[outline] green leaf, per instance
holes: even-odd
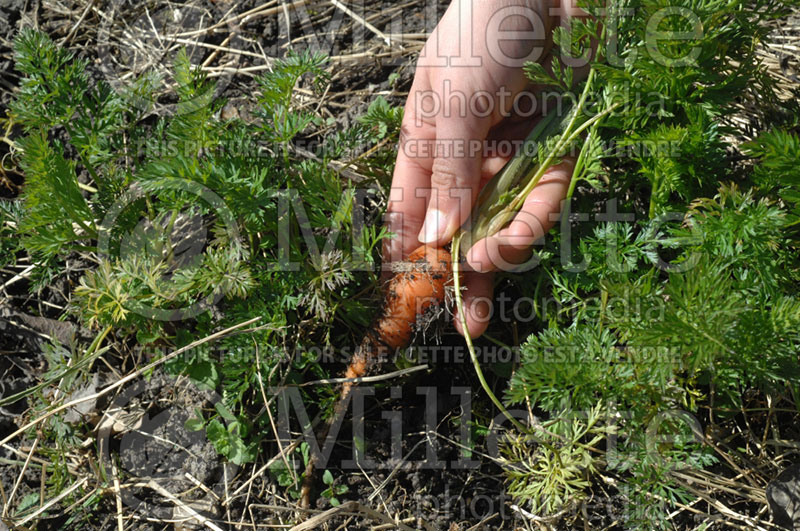
[[[220,381],[220,376],[218,372],[216,364],[212,361],[206,360],[193,363],[186,367],[186,374],[194,381],[208,389],[216,389]]]
[[[230,422],[236,422],[238,421],[237,417],[233,414],[227,406],[220,401],[219,401],[214,404],[215,409],[220,415],[224,419]]]
[[[560,86],[559,81],[546,71],[543,65],[537,62],[525,62],[523,69],[526,76],[531,82],[544,85]]]
[[[20,516],[38,505],[40,501],[40,496],[38,492],[32,492],[25,495],[19,502],[15,510],[15,514]]]
[[[162,337],[160,331],[153,329],[139,329],[136,333],[136,338],[137,342],[141,345],[146,345],[152,343],[156,341]]]
[[[202,430],[205,426],[205,422],[202,417],[194,417],[186,420],[184,424],[185,429],[193,432]]]
[[[233,438],[231,441],[230,449],[226,456],[231,462],[239,466],[241,466],[249,462],[252,462],[255,458],[255,450],[253,445],[247,445],[241,438]]]
[[[386,99],[379,95],[376,99],[371,102],[366,113],[358,118],[359,123],[377,130],[377,138],[382,139],[388,135],[390,131],[394,132],[399,131],[403,115],[403,108],[399,106],[390,106]]]
[[[44,132],[31,134],[17,141],[22,151],[21,166],[26,175],[26,185],[22,196],[26,209],[19,230],[26,238],[25,245],[30,249],[41,253],[46,257],[51,257],[62,252],[71,244],[94,238],[97,234],[92,211],[80,189],[74,163],[65,159],[62,145],[56,141],[51,146]]]

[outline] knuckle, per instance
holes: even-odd
[[[402,147],[413,137],[413,131],[410,123],[404,120],[401,124],[399,132],[399,142]]]
[[[435,159],[432,166],[431,184],[436,187],[441,188],[451,188],[457,186],[459,183],[458,173],[454,169],[451,163],[445,159]]]

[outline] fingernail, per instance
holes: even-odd
[[[441,211],[437,209],[429,209],[418,237],[419,241],[426,244],[432,243],[438,240],[440,235],[446,228],[447,219],[445,214]]]
[[[488,298],[484,297],[479,297],[474,299],[472,303],[471,308],[473,315],[478,322],[487,322],[491,313],[491,304]]]

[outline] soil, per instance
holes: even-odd
[[[167,491],[174,493],[193,493],[181,497],[186,503],[195,504],[202,500],[206,512],[216,512],[219,505],[213,501],[220,496],[225,476],[235,476],[238,468],[219,459],[218,453],[203,431],[190,431],[184,424],[195,415],[196,410],[211,410],[220,399],[214,392],[200,389],[185,378],[179,380],[159,374],[148,380],[143,380],[130,386],[114,400],[111,406],[116,411],[115,418],[98,427],[98,445],[101,465],[110,468],[111,454],[119,457],[119,464],[124,474],[134,477],[152,479]],[[176,512],[175,505],[165,500],[161,494],[146,487],[123,490],[122,501],[130,510],[156,518],[171,519]],[[197,489],[195,482],[200,482],[212,492]]]
[[[22,14],[24,5],[26,4],[25,0],[0,0],[0,35],[8,36],[0,41],[0,86],[2,86],[0,105],[6,105],[10,97],[10,92],[16,84],[16,77],[11,74],[13,67],[9,44],[16,32],[17,24]]]
[[[335,485],[348,487],[335,497],[341,502],[353,501],[415,529],[532,529],[538,526],[505,495],[501,465],[486,457],[493,437],[478,433],[462,414],[470,412],[476,425],[489,426],[496,414],[478,385],[460,338],[451,330],[442,337],[442,345],[462,354],[458,358],[439,356],[429,370],[375,387],[364,399],[363,433],[347,420],[324,470],[330,471]],[[126,529],[164,529],[164,520],[194,517],[193,511],[216,521],[284,526],[300,513],[286,488],[259,463],[238,468],[226,464],[202,431],[190,432],[184,425],[198,410],[212,408],[219,397],[157,371],[124,388],[107,403],[96,404],[95,415],[116,406],[128,427],[110,426],[87,410],[81,413],[98,428],[98,440],[86,445],[84,459],[103,466],[107,475],[113,461],[125,481],[154,479],[169,493],[179,493],[189,513],[146,485],[125,489]],[[265,58],[283,57],[290,42],[294,50],[309,48],[334,56],[331,83],[321,110],[345,128],[380,94],[394,104],[402,104],[413,77],[415,59],[424,39],[418,36],[390,46],[327,2],[309,3],[306,10],[274,12],[229,24],[229,31],[201,35],[187,51],[199,63],[211,48],[220,50],[212,64],[232,67],[237,74],[216,71],[220,94],[244,117],[252,114],[251,97],[257,87],[253,72],[268,66]],[[41,3],[22,0],[0,0],[0,119],[19,80],[13,70],[10,43],[21,24],[35,24],[90,62],[92,76],[112,83],[125,74],[153,68],[167,72],[173,53],[152,56],[140,55],[121,31],[126,26],[146,33],[147,24],[193,28],[217,20],[260,7],[264,2],[223,0],[185,2],[167,9],[164,3],[130,1]],[[66,293],[85,265],[72,262],[73,275],[60,276],[59,284],[48,286],[35,300],[27,295],[32,279],[21,279],[0,293],[0,396],[6,397],[36,384],[49,365],[43,349],[51,336],[65,344],[93,337],[75,323],[56,321],[66,301]],[[365,14],[381,31],[419,35],[431,30],[447,3],[434,1],[429,11],[420,0],[401,4],[389,0],[369,1]],[[614,529],[620,526],[623,502],[613,489],[599,484],[588,498],[548,524],[555,529]],[[108,479],[92,510],[48,513],[40,519],[36,529],[115,529],[117,508]],[[1,450],[0,485],[5,496],[14,489],[32,440],[17,439]],[[379,522],[358,511],[333,515],[319,527],[327,529],[373,529]],[[28,466],[17,488],[16,499],[39,501],[40,468]],[[0,409],[0,438],[17,428],[15,418],[35,403],[23,400]],[[0,183],[0,197],[15,197],[23,177],[11,168]],[[331,510],[333,503],[319,480],[316,510]],[[353,464],[354,439],[363,443],[366,458],[374,463]],[[267,434],[261,444],[266,455],[276,455],[277,444]],[[102,367],[110,382],[112,370],[126,375],[134,366]],[[114,18],[102,18],[91,6],[96,3],[105,11],[114,10]],[[245,49],[249,55],[230,54],[225,48]],[[196,517],[176,528],[196,528]],[[225,508],[220,502],[227,494],[236,493]],[[0,142],[0,159],[8,153],[8,145]],[[12,276],[4,271],[0,273],[0,285]],[[499,286],[514,298],[512,286]],[[161,111],[173,103],[164,97]],[[88,390],[99,382],[85,382]],[[527,330],[514,331],[523,338]]]

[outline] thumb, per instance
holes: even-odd
[[[468,112],[468,116],[447,116],[440,114],[436,119],[436,151],[432,166],[431,183],[431,194],[423,225],[418,236],[420,243],[443,245],[451,240],[455,232],[468,218],[477,195],[480,182],[483,144],[490,127],[490,119],[477,117]]]

